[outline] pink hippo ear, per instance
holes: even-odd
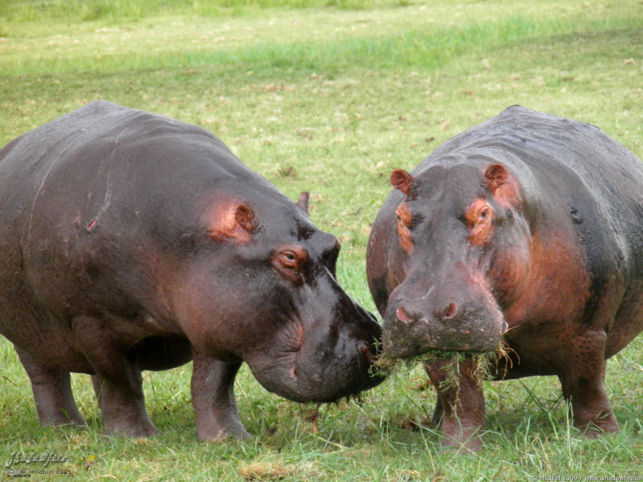
[[[509,174],[505,167],[501,164],[493,164],[487,167],[485,174],[486,181],[488,187],[493,193],[508,180]]]
[[[308,214],[309,213],[308,209],[309,205],[309,193],[304,191],[305,192],[301,192],[299,199],[296,204]]]
[[[257,226],[257,219],[252,209],[244,202],[231,199],[216,204],[209,214],[208,227],[208,235],[216,241],[220,241],[231,240],[242,243],[246,243],[250,241],[251,237]]]
[[[393,171],[390,177],[390,181],[394,188],[398,189],[406,195],[410,190],[414,180],[413,176],[404,170],[399,169]]]
[[[522,191],[520,185],[514,176],[510,174],[503,164],[493,164],[488,166],[485,172],[485,177],[486,185],[493,195],[494,199],[501,204],[508,207],[511,206],[518,208],[522,202]]]

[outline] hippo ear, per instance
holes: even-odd
[[[256,230],[257,224],[257,219],[252,209],[244,202],[236,201],[232,201],[217,205],[210,216],[208,231],[208,235],[215,240],[220,241],[229,240],[233,240],[244,243],[249,242],[252,234]]]
[[[235,219],[239,226],[243,229],[248,233],[252,233],[256,226],[255,219],[255,215],[251,208],[247,205],[243,203],[237,204],[235,215]]]
[[[309,205],[309,193],[304,191],[305,192],[301,192],[299,199],[296,204],[308,214],[309,213],[308,209]]]
[[[395,188],[407,195],[410,190],[414,180],[413,176],[407,172],[403,170],[399,169],[392,172],[390,177],[390,181],[394,188]]]
[[[494,192],[502,185],[508,180],[509,174],[506,168],[501,164],[493,164],[487,167],[485,174],[486,182],[489,189]]]

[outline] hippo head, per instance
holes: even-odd
[[[259,382],[268,390],[295,401],[330,402],[356,393],[382,382],[382,376],[373,376],[371,368],[379,349],[381,329],[373,316],[358,305],[345,293],[336,280],[335,268],[340,246],[336,237],[317,229],[310,221],[307,211],[307,196],[302,196],[297,205],[265,185],[267,193],[244,186],[228,185],[207,201],[199,217],[199,231],[191,237],[190,259],[184,265],[180,288],[173,302],[182,328],[196,349],[217,358],[244,360]]]
[[[517,299],[525,288],[529,272],[530,252],[529,227],[522,215],[521,187],[504,165],[482,159],[434,164],[415,176],[401,170],[393,171],[390,182],[404,195],[395,212],[398,249],[394,249],[394,261],[399,267],[402,281],[391,293],[385,313],[383,355],[389,357],[411,357],[431,350],[483,352],[497,348],[507,327],[503,311]]]

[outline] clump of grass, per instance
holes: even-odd
[[[512,363],[509,353],[513,351],[503,340],[495,349],[487,352],[475,352],[431,349],[415,357],[402,359],[393,359],[385,357],[380,357],[371,369],[372,376],[389,376],[402,361],[408,365],[441,363],[443,369],[448,373],[447,377],[440,385],[440,389],[458,388],[460,373],[460,363],[471,360],[471,367],[467,374],[479,384],[486,380],[504,377],[505,372],[500,376],[498,367],[501,360],[505,360],[505,366],[510,367]]]
[[[440,363],[442,368],[447,374],[446,378],[440,383],[440,390],[459,389],[460,371],[460,364],[465,361],[471,361],[471,366],[468,375],[479,384],[488,379],[492,378],[492,373],[491,368],[496,358],[495,351],[485,352],[442,351],[438,350],[432,350],[420,355],[416,361],[425,364]]]
[[[293,475],[293,468],[283,464],[259,462],[255,462],[241,466],[240,471],[241,477],[246,480],[259,480],[263,481],[272,480],[281,480],[288,476]]]
[[[313,464],[307,463],[292,465],[285,464],[281,462],[272,462],[256,461],[251,463],[241,465],[239,472],[241,477],[246,480],[253,481],[271,481],[298,478],[303,478],[307,480],[311,480],[317,478],[324,478],[314,469]]]

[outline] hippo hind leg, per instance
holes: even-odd
[[[103,419],[106,434],[121,434],[134,437],[147,437],[153,435],[156,430],[145,409],[142,387],[141,371],[134,368],[128,368],[122,375],[116,378],[109,378],[103,375],[92,375],[92,381]]]
[[[240,419],[235,400],[233,389],[235,377],[241,365],[241,361],[222,361],[203,355],[193,348],[193,372],[191,384],[191,390],[196,422],[197,435],[200,440],[219,440],[229,436],[244,440],[251,436],[245,429]]]
[[[56,370],[48,367],[39,362],[27,352],[15,346],[17,353],[30,379],[36,407],[40,423],[44,426],[70,424],[85,425],[85,421],[76,407],[72,393],[69,372]]]
[[[564,397],[571,402],[575,426],[584,432],[587,436],[594,437],[603,432],[617,432],[619,427],[604,388],[604,378],[606,362],[604,356],[606,336],[604,332],[598,331],[589,331],[568,343],[568,351],[573,358],[563,369],[559,375]]]
[[[105,328],[102,322],[94,318],[84,316],[75,318],[72,323],[73,329],[81,350],[96,374],[91,377],[103,418],[105,433],[110,434],[118,433],[134,437],[147,437],[153,435],[156,430],[145,410],[141,371],[135,361],[131,360],[119,345],[118,341],[109,330]]]

